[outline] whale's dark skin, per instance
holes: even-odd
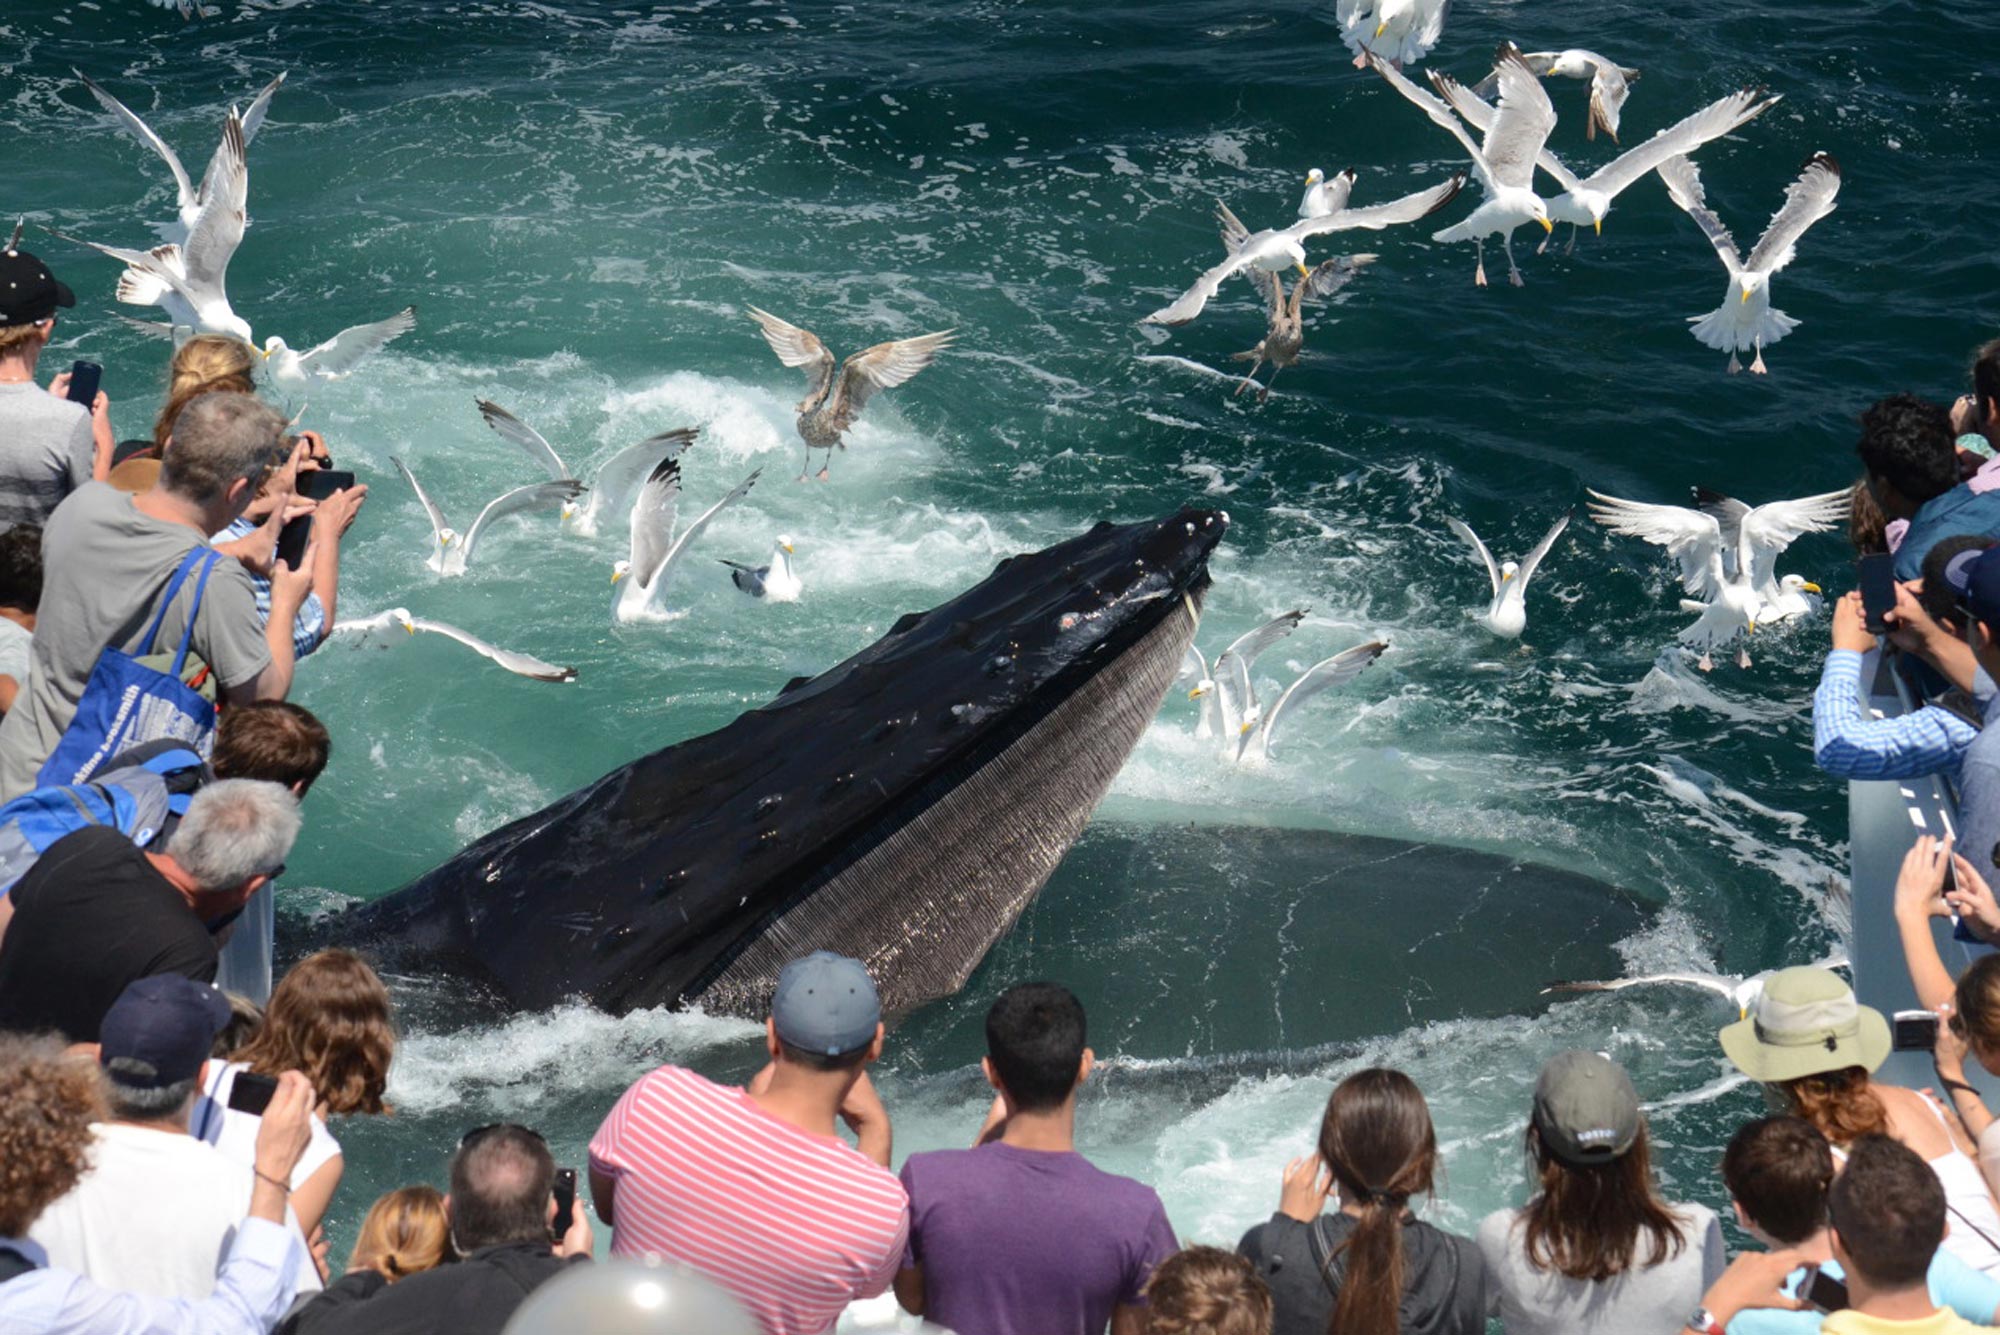
[[[697,1002],[712,1012],[762,1016],[779,967],[812,949],[834,949],[866,961],[892,1014],[953,993],[1049,878],[1160,705],[1194,633],[1209,555],[1228,525],[1218,512],[1187,511],[1166,520],[1096,527],[1083,536],[1002,562],[984,582],[929,612],[906,616],[874,645],[719,730],[641,758],[541,811],[493,832],[412,884],[329,925],[334,939],[377,944],[402,967],[428,963],[481,978],[517,1007],[540,1008],[577,996],[609,1011]]]

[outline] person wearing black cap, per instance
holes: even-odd
[[[108,474],[111,440],[107,401],[101,391],[90,411],[66,399],[67,372],[46,392],[34,380],[40,354],[53,332],[57,308],[76,304],[71,289],[53,278],[43,261],[16,246],[0,252],[0,531],[17,524],[42,524],[64,498],[82,484]]]
[[[189,1116],[213,1039],[230,1020],[230,1004],[219,991],[176,974],[139,979],[127,987],[103,1019],[98,1060],[104,1079],[108,1118],[92,1127],[91,1167],[74,1189],[47,1207],[29,1234],[55,1266],[80,1273],[103,1286],[152,1296],[200,1300],[215,1290],[217,1260],[244,1217],[255,1182],[255,1169],[189,1134]],[[321,1282],[300,1237],[293,1258],[293,1290],[318,1291]],[[300,1231],[288,1205],[285,1219],[295,1234]]]
[[[1635,1331],[1675,1331],[1723,1270],[1726,1251],[1714,1212],[1699,1204],[1671,1204],[1659,1198],[1652,1180],[1646,1126],[1634,1087],[1622,1067],[1601,1054],[1571,1049],[1548,1060],[1537,1083],[1526,1141],[1538,1191],[1523,1209],[1498,1211],[1481,1222],[1477,1241],[1498,1291],[1498,1311],[1508,1335],[1628,1335]]]

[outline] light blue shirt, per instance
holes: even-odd
[[[1949,1310],[1978,1327],[1992,1326],[2000,1309],[2000,1281],[1983,1274],[1940,1248],[1934,1255],[1926,1278],[1932,1303]],[[1726,1324],[1727,1335],[1802,1335],[1819,1332],[1823,1314],[1816,1311],[1786,1311],[1775,1309],[1746,1309]],[[1803,1268],[1792,1272],[1781,1287],[1785,1295],[1795,1297],[1806,1272]],[[1831,1278],[1844,1281],[1844,1272],[1837,1262],[1829,1260],[1820,1267]]]
[[[324,640],[327,628],[323,606],[316,593],[309,592],[296,615],[293,630],[294,659],[301,659],[312,653]],[[271,613],[271,584],[269,578],[250,572],[256,608],[261,621],[268,625]],[[227,528],[213,537],[212,541],[222,543],[248,536],[259,526],[248,519],[239,517]]]
[[[1938,706],[1927,705],[1912,713],[1884,719],[1867,718],[1860,697],[1860,675],[1864,656],[1852,650],[1833,650],[1828,654],[1813,704],[1814,756],[1820,768],[1839,779],[1864,780],[1915,778],[1943,772],[1955,773],[1980,731],[1957,715]]]
[[[112,1291],[72,1272],[47,1268],[46,1251],[28,1239],[0,1239],[0,1244],[35,1263],[39,1268],[0,1285],[0,1335],[266,1335],[289,1307],[295,1295],[293,1277],[304,1256],[295,1231],[254,1216],[241,1224],[219,1270],[215,1292],[199,1302]]]

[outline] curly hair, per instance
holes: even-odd
[[[44,575],[41,551],[42,530],[38,525],[18,524],[0,536],[0,604],[31,612],[38,610],[42,591]]]
[[[47,1206],[70,1191],[89,1166],[91,1124],[104,1116],[101,1076],[87,1057],[71,1054],[54,1038],[0,1034],[0,1237],[24,1237]]]
[[[1860,416],[1861,437],[1856,450],[1871,477],[1886,480],[1912,505],[1919,505],[1951,490],[1959,481],[1954,435],[1948,409],[1910,394],[1899,392],[1872,405]]]
[[[1835,1146],[1850,1145],[1867,1135],[1889,1135],[1890,1126],[1886,1107],[1871,1086],[1869,1074],[1863,1067],[1854,1066],[1802,1077],[1778,1085],[1794,1114],[1812,1124]]]
[[[212,390],[252,394],[255,389],[252,371],[260,354],[250,345],[228,334],[197,334],[176,350],[169,367],[168,397],[155,422],[153,434],[155,446],[164,449],[183,410],[192,399]]]
[[[1169,1257],[1156,1268],[1145,1289],[1151,1335],[1268,1335],[1272,1328],[1274,1298],[1249,1260],[1214,1247],[1196,1245]]]
[[[357,955],[342,949],[327,949],[306,957],[283,976],[270,996],[261,1030],[232,1056],[258,1074],[275,1077],[290,1069],[306,1074],[326,1115],[389,1112],[383,1098],[396,1039],[389,993],[376,972]]]

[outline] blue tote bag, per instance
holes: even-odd
[[[165,586],[144,642],[154,653],[165,615],[192,572],[196,578],[196,590],[170,673],[159,672],[116,648],[106,648],[95,664],[72,721],[38,776],[39,787],[80,785],[110,759],[135,746],[168,737],[183,741],[206,759],[212,748],[215,725],[215,705],[181,680],[209,573],[222,556],[206,545],[192,549]]]

